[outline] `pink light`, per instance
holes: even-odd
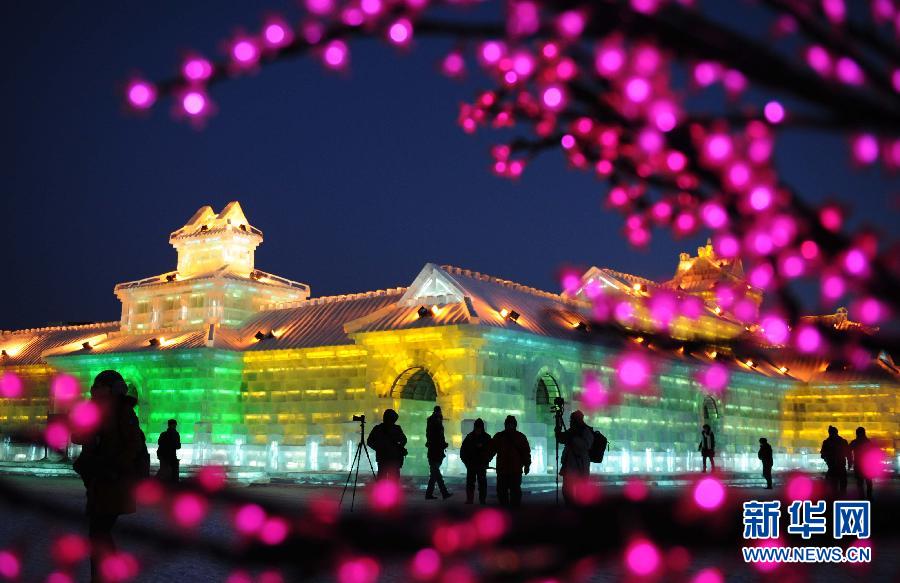
[[[138,573],[138,564],[134,557],[123,552],[109,554],[102,558],[100,566],[100,571],[102,575],[102,580],[111,583],[117,583],[126,581],[135,577]]]
[[[819,215],[819,219],[822,226],[830,231],[835,232],[839,231],[843,222],[843,215],[839,208],[835,206],[826,206],[821,209]]]
[[[629,500],[635,502],[641,501],[647,498],[649,494],[649,489],[645,481],[644,481],[639,478],[629,478],[623,488],[623,495]]]
[[[675,107],[671,102],[665,101],[658,101],[651,107],[651,117],[657,129],[663,132],[668,132],[675,128],[677,124],[677,117]]]
[[[661,223],[667,222],[671,217],[673,210],[670,202],[663,200],[655,203],[651,208],[652,215],[655,220]]]
[[[348,47],[342,40],[332,40],[326,47],[323,54],[323,58],[327,67],[334,69],[341,69],[345,68],[348,62]]]
[[[128,101],[132,107],[143,110],[152,107],[156,100],[157,96],[156,88],[153,84],[146,81],[137,80],[130,83],[127,90]]]
[[[868,259],[862,250],[856,248],[852,248],[844,255],[844,268],[849,274],[857,276],[863,275],[868,269]]]
[[[478,511],[474,518],[474,526],[479,540],[486,542],[496,541],[507,531],[509,524],[506,516],[502,511],[491,508],[485,508]]]
[[[66,448],[70,438],[70,434],[68,428],[65,423],[57,421],[48,423],[45,432],[45,440],[48,446],[57,450],[62,450]]]
[[[334,10],[334,0],[305,0],[305,5],[310,12],[317,15],[326,15],[330,13]]]
[[[507,31],[509,35],[515,37],[526,36],[536,33],[540,26],[540,16],[538,7],[533,1],[519,0],[514,2],[509,2],[509,10],[507,18]]]
[[[21,569],[21,565],[18,557],[9,550],[0,550],[0,575],[5,579],[12,580],[18,579]]]
[[[874,298],[868,297],[859,301],[856,307],[856,311],[861,322],[870,325],[878,324],[884,317],[884,310],[881,302]]]
[[[664,144],[662,135],[657,131],[651,128],[643,128],[638,135],[638,144],[644,152],[651,155],[660,152],[662,149]]]
[[[392,24],[389,29],[389,37],[391,42],[399,46],[403,46],[408,45],[412,38],[413,34],[413,28],[411,23],[408,19],[402,18]]]
[[[61,402],[67,402],[76,399],[81,393],[77,380],[71,375],[60,374],[54,377],[51,386],[51,390],[54,400]]]
[[[666,161],[667,167],[673,172],[681,172],[686,167],[687,159],[683,153],[679,151],[672,151],[667,154]]]
[[[442,63],[442,69],[444,74],[451,78],[461,76],[465,70],[465,62],[461,53],[455,51],[447,54]]]
[[[796,474],[789,478],[786,485],[786,491],[788,499],[792,501],[797,500],[808,500],[813,497],[814,489],[814,484],[811,478],[804,474]]]
[[[343,561],[338,568],[337,577],[338,583],[376,583],[380,570],[378,563],[374,560],[368,557],[361,557]]]
[[[833,301],[843,296],[846,290],[846,285],[843,278],[835,274],[831,274],[822,279],[821,290],[822,295],[825,299]]]
[[[227,477],[226,470],[222,465],[208,465],[202,467],[197,473],[196,478],[201,487],[208,492],[214,492],[220,490],[225,487]]]
[[[742,162],[735,162],[729,166],[727,173],[727,181],[734,189],[739,190],[743,189],[748,184],[751,175],[750,170],[746,164]]]
[[[678,214],[675,220],[675,227],[679,234],[686,234],[694,230],[696,226],[696,219],[693,214],[687,212],[683,212]]]
[[[360,0],[360,7],[362,12],[369,16],[373,16],[378,14],[382,11],[383,7],[382,0]]]
[[[893,88],[894,88],[895,92],[900,93],[900,68],[894,69],[891,76]]]
[[[820,348],[822,344],[822,338],[818,329],[814,326],[804,325],[797,329],[794,336],[797,349],[801,352],[807,354],[811,354],[817,352]]]
[[[402,491],[400,484],[396,481],[391,479],[386,478],[375,481],[370,487],[369,498],[369,502],[372,508],[379,511],[386,511],[396,508],[401,501]]]
[[[617,368],[617,377],[622,384],[629,389],[635,389],[640,388],[646,385],[650,378],[650,368],[645,358],[636,354],[622,356],[619,360]]]
[[[513,70],[519,75],[523,77],[528,77],[533,73],[535,65],[535,61],[533,56],[527,52],[521,51],[513,55]]]
[[[271,48],[281,48],[290,44],[293,39],[293,35],[288,25],[282,21],[271,21],[264,27],[264,39],[267,46]]]
[[[208,100],[205,94],[199,91],[188,91],[182,98],[182,106],[184,111],[190,116],[195,117],[202,115],[208,108]]]
[[[674,296],[668,293],[658,291],[649,300],[649,309],[653,324],[659,327],[666,328],[669,326],[676,315],[676,304]]]
[[[650,97],[650,86],[646,79],[638,77],[633,77],[626,82],[625,87],[625,93],[627,98],[634,103],[639,104],[644,102]]]
[[[772,561],[773,562],[759,561],[751,564],[760,572],[763,573],[770,573],[775,570],[780,566],[780,563]],[[755,546],[763,548],[779,548],[783,546],[778,540],[766,539],[758,542]]]
[[[724,308],[730,308],[735,300],[735,292],[732,287],[725,285],[719,285],[715,291],[716,300],[719,305]]]
[[[52,549],[53,558],[64,565],[72,565],[79,562],[88,556],[90,549],[89,543],[87,539],[79,535],[71,533],[66,533],[54,541]]]
[[[254,583],[253,577],[249,572],[240,570],[231,573],[226,580],[225,583]]]
[[[505,55],[506,49],[504,44],[497,41],[486,41],[481,46],[480,54],[482,59],[486,64],[493,65],[500,61],[501,58]]]
[[[766,119],[772,124],[779,124],[784,120],[785,114],[784,107],[777,101],[769,101],[764,108],[764,114]]]
[[[732,311],[736,318],[743,322],[755,321],[757,314],[757,306],[755,302],[750,299],[745,297],[736,301]]]
[[[861,134],[853,138],[852,143],[852,150],[854,158],[859,164],[868,165],[873,163],[878,160],[879,150],[879,145],[877,139],[871,134]]]
[[[826,76],[830,74],[832,69],[832,60],[827,50],[822,47],[817,45],[813,45],[807,49],[806,56],[806,60],[810,67],[822,76]]]
[[[552,111],[556,111],[564,107],[565,97],[563,89],[559,86],[555,85],[551,85],[544,90],[542,94],[542,100],[545,106]]]
[[[641,576],[647,576],[653,574],[660,567],[661,559],[660,554],[656,546],[648,540],[644,539],[637,539],[627,546],[625,553],[625,562],[626,566],[634,575]]]
[[[714,567],[709,567],[698,572],[691,581],[691,583],[724,583],[725,579],[721,571]]]
[[[696,483],[693,492],[693,498],[696,504],[702,509],[708,511],[714,510],[720,507],[725,499],[725,489],[722,483],[714,477],[708,477],[702,479]]]
[[[625,300],[616,304],[614,308],[614,317],[619,323],[626,324],[630,322],[634,317],[634,310],[631,304]]]
[[[66,573],[59,571],[54,571],[47,576],[46,583],[76,583],[72,576]]]
[[[136,503],[143,506],[151,506],[161,502],[164,494],[163,488],[159,481],[152,478],[148,478],[138,483],[134,491]]]
[[[801,243],[800,250],[802,257],[807,260],[812,261],[819,257],[819,248],[815,241],[811,240],[806,240]]]
[[[631,0],[630,2],[632,9],[636,12],[644,14],[653,14],[659,9],[660,0]]]
[[[237,64],[244,67],[256,64],[260,56],[259,49],[254,41],[247,39],[239,39],[232,45],[231,54],[233,61]]]
[[[755,231],[748,234],[750,244],[749,246],[757,255],[766,255],[772,251],[774,247],[771,236],[767,233],[763,231]]]
[[[778,316],[770,315],[761,319],[760,325],[763,330],[763,334],[768,341],[773,344],[778,345],[784,344],[789,335],[789,329],[785,320]]]
[[[843,0],[821,0],[822,9],[828,19],[835,24],[841,24],[845,21],[846,15],[846,7]]]
[[[863,450],[858,462],[860,470],[864,477],[871,479],[880,479],[886,477],[889,473],[885,466],[887,461],[887,457],[885,452],[870,442],[869,446]]]
[[[576,141],[574,137],[570,134],[565,134],[561,139],[561,144],[564,149],[571,149],[575,147]]]
[[[680,308],[681,314],[688,319],[695,320],[703,313],[703,302],[697,296],[685,296],[681,301]]]
[[[561,282],[562,289],[567,293],[571,294],[575,293],[581,286],[582,280],[580,274],[574,271],[567,271],[562,275]]]
[[[788,278],[796,278],[802,275],[805,270],[805,262],[801,256],[791,253],[782,258],[780,268],[784,276]]]
[[[86,400],[78,403],[73,407],[69,414],[70,421],[75,429],[82,432],[86,432],[94,430],[100,424],[101,415],[100,410],[96,403]]]
[[[719,79],[721,72],[721,68],[718,64],[710,62],[700,62],[695,65],[693,71],[693,76],[696,83],[702,87],[706,87],[714,83]]]
[[[179,526],[190,528],[198,526],[204,520],[207,510],[207,503],[205,499],[197,494],[189,492],[185,492],[176,495],[173,502],[172,511],[174,519]]]
[[[712,229],[719,229],[725,226],[728,221],[728,216],[723,206],[717,202],[707,202],[701,209],[701,216],[705,224]]]
[[[18,398],[22,396],[23,392],[23,382],[19,376],[12,372],[4,372],[0,378],[0,397],[5,398]]]
[[[719,363],[714,363],[704,370],[700,376],[700,382],[705,388],[715,393],[720,394],[727,388],[730,376],[727,368],[723,365]]]
[[[622,68],[624,64],[625,58],[623,50],[617,46],[609,46],[600,49],[597,53],[595,59],[595,67],[599,75],[606,77],[611,77],[618,73]]]
[[[732,153],[732,143],[729,136],[722,134],[712,134],[705,140],[704,149],[706,155],[712,162],[722,162],[728,159]]]
[[[246,535],[253,534],[259,531],[266,520],[266,514],[262,507],[256,504],[246,504],[239,509],[235,516],[235,526],[237,531]]]
[[[659,67],[661,60],[661,56],[659,51],[654,45],[643,45],[634,50],[634,67],[636,72],[642,76],[649,76],[654,74]]]
[[[793,241],[797,231],[797,225],[795,220],[792,216],[786,215],[779,215],[773,219],[769,227],[773,245],[780,247],[785,247]]]
[[[750,284],[759,289],[764,289],[768,288],[774,277],[774,270],[771,265],[767,263],[763,263],[752,269],[749,276]]]
[[[836,67],[836,75],[840,81],[848,85],[861,85],[864,81],[864,75],[862,70],[854,60],[848,57],[841,57],[837,60]]]
[[[414,555],[411,565],[411,569],[413,577],[418,580],[428,580],[432,579],[440,572],[441,566],[441,558],[439,553],[433,548],[425,548],[420,550]]]
[[[259,532],[259,538],[264,544],[272,546],[282,544],[286,539],[290,529],[287,521],[280,517],[273,517],[266,520]]]
[[[583,14],[575,9],[561,13],[557,20],[557,26],[561,36],[571,39],[580,36],[585,26],[585,18]]]
[[[584,379],[584,384],[580,399],[583,406],[589,411],[595,411],[604,409],[609,405],[610,397],[609,393],[599,378],[594,373],[586,373]]]
[[[212,74],[213,70],[212,64],[207,59],[200,57],[190,57],[184,63],[182,69],[182,73],[187,80],[196,82],[208,80]]]
[[[746,89],[747,83],[747,79],[739,70],[729,69],[723,74],[723,84],[727,91],[733,94],[737,94],[742,92]]]
[[[715,249],[718,255],[724,258],[734,258],[738,256],[740,252],[740,244],[738,240],[735,236],[729,234],[726,234],[715,237]]]

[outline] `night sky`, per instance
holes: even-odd
[[[632,251],[620,238],[621,216],[601,208],[606,186],[589,175],[567,171],[560,154],[547,155],[530,166],[521,181],[510,182],[490,174],[488,148],[501,137],[488,131],[467,137],[455,123],[459,103],[475,94],[477,78],[459,85],[436,74],[436,62],[450,45],[443,41],[419,41],[416,50],[405,56],[376,41],[353,44],[352,72],[345,76],[328,73],[312,58],[280,63],[251,77],[215,86],[210,92],[220,111],[201,132],[171,118],[166,100],[146,119],[125,114],[120,93],[123,83],[135,70],[154,78],[171,76],[187,48],[219,57],[222,41],[240,27],[257,31],[264,15],[261,2],[60,2],[4,2],[0,10],[3,50],[0,197],[0,241],[4,266],[0,289],[0,330],[70,321],[116,320],[120,314],[113,284],[174,270],[176,258],[167,236],[207,203],[218,211],[230,200],[240,200],[251,223],[264,231],[265,241],[257,252],[257,268],[310,284],[315,296],[407,285],[426,262],[451,263],[550,290],[558,289],[556,274],[562,264],[606,266],[662,280],[672,275],[679,250],[692,250],[705,236],[674,243],[667,233],[655,232],[654,244],[647,251]],[[889,230],[897,211],[888,203],[898,190],[898,179],[876,170],[852,171],[840,138],[798,133],[780,141],[777,155],[785,177],[812,201],[838,195],[853,204],[860,219]],[[708,2],[747,29],[764,23],[734,12],[731,2]],[[264,3],[294,18],[298,13],[293,2]]]

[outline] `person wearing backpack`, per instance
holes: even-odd
[[[98,406],[101,418],[97,427],[87,433],[73,434],[73,442],[84,446],[74,466],[86,487],[86,510],[91,551],[91,581],[101,581],[99,569],[102,558],[116,549],[111,531],[120,515],[135,513],[136,507],[133,492],[137,481],[149,473],[149,459],[144,436],[134,409],[137,400],[128,394],[128,387],[120,374],[112,369],[98,373],[91,388],[91,401]]]
[[[583,411],[577,410],[570,413],[570,425],[568,429],[563,429],[560,423],[555,428],[555,435],[559,443],[565,446],[561,455],[559,473],[563,478],[563,497],[566,505],[573,505],[578,499],[578,491],[581,485],[588,480],[590,471],[590,453],[594,440],[594,431],[585,423]]]

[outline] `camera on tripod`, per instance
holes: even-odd
[[[563,415],[564,411],[565,401],[563,397],[558,396],[553,399],[553,403],[550,407],[550,411],[555,415],[556,427],[564,427]]]
[[[353,415],[352,420],[352,421],[357,422],[365,422],[366,419],[364,414],[362,415]]]

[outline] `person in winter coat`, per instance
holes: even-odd
[[[89,431],[73,435],[73,441],[84,446],[74,465],[86,488],[88,528],[91,545],[91,581],[100,581],[99,565],[104,555],[116,551],[112,530],[120,515],[133,513],[137,510],[133,494],[135,484],[149,472],[149,458],[144,437],[134,410],[137,400],[128,395],[128,387],[120,374],[112,370],[106,370],[97,375],[91,388],[91,401],[99,408],[100,418],[98,426]]]
[[[177,430],[177,421],[174,419],[169,419],[167,423],[167,430],[159,435],[158,442],[157,456],[160,462],[160,467],[156,477],[165,482],[177,483],[179,479],[179,460],[176,452],[181,448],[180,435]]]
[[[464,438],[460,450],[460,459],[466,468],[466,504],[473,504],[476,482],[478,487],[479,503],[486,504],[487,484],[486,472],[489,462],[489,458],[491,438],[486,431],[484,421],[479,418],[475,420],[473,430]]]
[[[378,468],[377,478],[389,477],[399,478],[404,458],[408,453],[405,447],[407,439],[402,429],[397,423],[399,416],[393,409],[386,409],[383,414],[383,422],[374,426],[370,432],[366,442],[368,446],[375,451]]]
[[[828,437],[823,442],[820,451],[820,456],[825,462],[827,467],[826,478],[832,493],[845,494],[847,487],[847,462],[850,452],[848,442],[840,436],[837,428],[833,426],[828,426]]]
[[[576,503],[578,487],[588,478],[590,471],[590,458],[589,454],[594,438],[593,430],[585,424],[583,411],[577,410],[570,413],[570,427],[565,430],[558,424],[555,429],[557,441],[565,446],[561,456],[559,473],[563,478],[563,495],[565,503],[569,505]]]
[[[759,438],[760,447],[758,453],[758,457],[762,465],[762,475],[765,479],[767,484],[766,489],[772,489],[772,478],[773,456],[773,451],[771,445],[768,443],[767,438]]]
[[[869,449],[875,447],[866,435],[866,431],[864,427],[858,427],[856,430],[856,438],[849,443],[850,453],[849,466],[854,472],[854,476],[857,484],[858,494],[858,498],[872,500],[873,481],[871,476],[867,476],[864,471],[860,466],[863,457]]]
[[[521,503],[522,493],[521,489],[522,475],[529,473],[531,464],[530,447],[526,436],[517,430],[517,421],[514,416],[508,415],[504,423],[504,430],[495,434],[490,443],[489,460],[496,456],[497,490],[498,500],[501,506],[507,506],[518,507]]]
[[[427,419],[426,430],[426,447],[430,473],[425,495],[425,499],[437,499],[433,494],[436,484],[440,490],[444,500],[452,496],[446,487],[441,473],[440,466],[445,456],[445,451],[448,446],[444,433],[442,411],[440,406],[435,406],[432,415]]]
[[[711,471],[715,472],[715,462],[714,458],[715,454],[715,436],[711,430],[711,427],[707,424],[703,424],[701,435],[701,440],[697,449],[701,452],[702,459],[703,473],[706,473],[707,463],[707,459],[709,460],[711,467]]]

